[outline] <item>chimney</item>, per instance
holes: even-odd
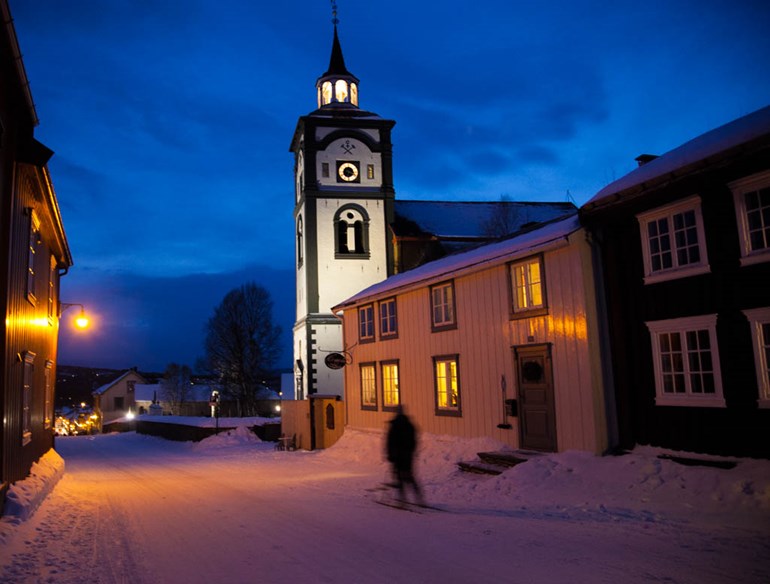
[[[639,167],[643,166],[648,163],[658,158],[658,155],[648,154],[641,154],[634,159],[637,161]]]

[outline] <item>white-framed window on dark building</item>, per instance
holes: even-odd
[[[54,404],[53,394],[54,386],[52,378],[53,362],[48,359],[45,364],[45,375],[44,373],[45,391],[44,418],[44,426],[47,430],[53,426]]]
[[[40,223],[38,217],[31,208],[28,211],[30,221],[29,226],[29,242],[27,272],[27,299],[34,304],[36,303],[36,293],[37,269],[36,260],[41,242],[40,231]]]
[[[436,407],[436,415],[447,415],[460,416],[460,388],[458,368],[459,355],[449,355],[447,356],[438,356],[433,358],[434,368],[434,380]]]
[[[741,260],[741,265],[750,265],[756,263],[770,261],[770,170],[735,181],[729,185],[733,193],[740,242]]]
[[[385,339],[398,337],[397,307],[395,298],[391,298],[389,299],[383,300],[378,303],[380,329],[380,337]]]
[[[372,304],[358,307],[359,342],[369,342],[373,341],[375,336],[374,327],[374,308]]]
[[[723,395],[716,330],[717,315],[703,315],[701,316],[646,322],[651,335],[654,372],[656,389],[656,405],[665,406],[710,407],[725,407],[725,401]]]
[[[335,259],[368,259],[370,255],[369,248],[369,215],[362,206],[355,204],[349,204],[340,208],[335,215],[334,220],[335,248]]]
[[[547,313],[543,257],[539,255],[509,264],[509,271],[512,302],[511,311],[513,317],[526,316],[534,316]]]
[[[448,281],[431,287],[430,290],[432,331],[438,331],[455,328],[457,324],[456,318],[455,301],[454,282]]]
[[[759,392],[758,399],[759,408],[770,408],[770,307],[755,308],[742,311],[750,323],[758,388]]]
[[[377,410],[376,364],[374,363],[361,363],[360,368],[361,398],[361,408],[364,410]]]
[[[644,283],[648,284],[706,273],[710,271],[706,249],[700,197],[694,196],[673,204],[651,210],[637,215],[640,227],[644,267]]]
[[[32,414],[34,385],[34,367],[35,353],[28,351],[22,353],[23,374],[22,389],[22,414],[21,427],[22,433],[21,437],[22,445],[30,444],[32,437]]]

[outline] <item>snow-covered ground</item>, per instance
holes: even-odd
[[[33,477],[14,486],[0,528],[0,583],[247,583],[384,582],[487,583],[770,583],[770,461],[739,459],[734,469],[686,466],[658,458],[660,450],[643,447],[621,457],[596,457],[579,451],[539,456],[496,477],[464,474],[457,470],[456,461],[473,459],[476,452],[498,448],[496,442],[423,435],[417,469],[428,500],[444,511],[406,512],[373,503],[383,493],[371,490],[387,477],[380,434],[348,430],[338,444],[323,452],[278,452],[243,428],[196,443],[178,443],[132,433],[58,438],[57,449],[37,465]],[[55,484],[33,515],[37,495]]]

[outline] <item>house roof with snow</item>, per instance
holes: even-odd
[[[397,274],[365,289],[334,307],[333,312],[387,294],[400,293],[451,277],[456,277],[550,248],[566,245],[569,235],[580,229],[577,212],[529,230],[525,230],[503,240],[477,247],[473,249],[438,259],[408,271]]]
[[[570,202],[522,202],[510,201],[488,202],[432,201],[395,200],[395,219],[391,227],[395,235],[404,237],[432,235],[440,239],[488,239],[521,230],[527,224],[545,222],[575,211],[576,207]],[[504,227],[506,233],[501,233],[495,229],[497,225]]]
[[[645,163],[623,177],[609,184],[602,189],[582,207],[581,211],[591,212],[663,183],[669,179],[693,172],[708,165],[733,152],[742,151],[755,142],[770,137],[770,105],[701,135],[670,151]]]
[[[101,395],[125,379],[132,374],[138,377],[138,379],[144,382],[144,378],[134,369],[129,369],[120,375],[115,379],[101,386],[92,392],[93,396]]]

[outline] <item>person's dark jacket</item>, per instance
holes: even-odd
[[[405,414],[399,413],[391,421],[387,436],[387,455],[388,461],[400,467],[407,467],[411,465],[412,460],[416,447],[416,434],[414,426]]]

